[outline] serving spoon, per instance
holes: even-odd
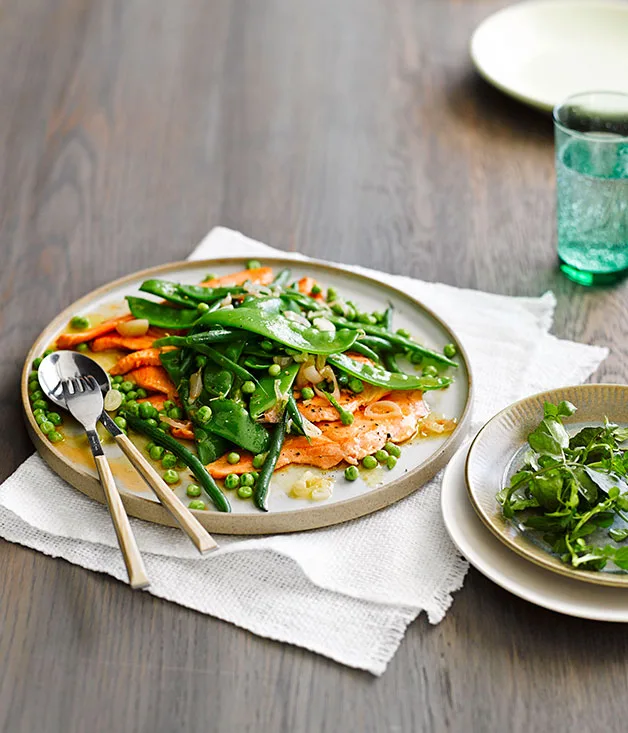
[[[159,500],[189,537],[201,554],[218,547],[217,543],[166,483],[128,437],[118,426],[106,411],[102,410],[98,419],[113,437],[123,452],[153,491]],[[38,370],[39,381],[43,391],[50,400],[65,410],[69,408],[62,392],[62,380],[70,378],[91,377],[96,381],[104,398],[111,388],[107,372],[93,359],[82,353],[62,350],[54,352],[43,359]]]

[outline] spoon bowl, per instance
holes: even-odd
[[[107,372],[92,358],[82,353],[62,350],[50,354],[43,359],[38,370],[38,377],[41,388],[48,399],[64,409],[67,409],[67,404],[62,392],[62,380],[91,376],[96,379],[104,398],[111,386]]]

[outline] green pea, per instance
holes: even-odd
[[[151,453],[150,452],[153,447],[155,447],[155,443],[151,441],[146,444],[145,449],[147,453]]]
[[[249,380],[250,381],[245,381],[242,386],[241,389],[244,394],[252,394],[256,391],[256,386],[254,382]]]
[[[227,456],[227,462],[230,464],[234,465],[240,462],[240,456],[241,455],[236,452],[230,452]]]
[[[205,282],[216,279],[217,275],[214,273],[211,272],[206,274],[204,279],[203,282]]]
[[[357,320],[362,323],[369,325],[374,325],[377,323],[377,319],[370,314],[361,312],[357,314]]]
[[[35,402],[35,401],[39,400],[43,400],[44,396],[43,392],[41,390],[37,390],[33,392],[32,392],[30,396],[31,401]]]
[[[35,419],[38,425],[42,426],[42,423],[47,422],[47,415],[45,411],[41,409],[41,412],[39,412],[35,415]]]
[[[341,386],[347,386],[349,381],[349,379],[348,375],[343,372],[341,372],[337,377],[338,384]]]
[[[315,394],[313,389],[309,387],[304,387],[301,392],[301,398],[304,400],[310,400],[314,398]]]
[[[33,370],[29,374],[29,380],[38,380],[38,372]]]
[[[224,485],[226,489],[230,490],[235,489],[239,486],[240,480],[239,475],[232,473],[227,475],[224,481]]]
[[[396,466],[397,462],[397,457],[390,455],[386,462],[386,465],[389,470],[391,470]]]
[[[347,310],[346,306],[343,302],[339,301],[335,301],[332,306],[332,312],[338,315],[342,316],[346,314]]]
[[[333,301],[337,299],[338,295],[336,289],[332,287],[329,287],[327,291],[326,296],[326,300],[329,301]]]
[[[421,364],[423,360],[423,355],[418,352],[412,352],[410,356],[410,360],[412,364],[417,365]]]
[[[113,384],[112,385],[112,389],[116,390],[121,392],[121,387],[120,383],[115,383]]]
[[[251,473],[243,473],[240,479],[240,485],[243,486],[253,486],[255,482],[255,480]]]
[[[249,499],[253,494],[253,490],[251,486],[240,486],[237,491],[238,496],[243,499]]]
[[[125,403],[124,408],[128,413],[134,416],[139,416],[139,405],[137,402],[133,401],[129,404]]]
[[[39,357],[33,360],[32,366],[33,370],[38,370],[38,369],[40,365],[43,360],[41,357]]]
[[[438,376],[438,369],[433,365],[429,365],[425,367],[424,367],[422,371],[422,375],[425,376],[434,377]]]
[[[170,452],[165,452],[162,458],[162,464],[163,468],[168,469],[174,468],[176,466],[177,460],[176,456]]]
[[[136,399],[145,399],[147,396],[147,391],[142,388],[138,388],[136,391]]]
[[[267,453],[259,453],[261,454],[257,454],[253,457],[252,464],[254,468],[261,468],[263,465],[265,461]]]
[[[50,412],[48,415],[48,420],[53,423],[53,425],[57,426],[61,424],[63,420],[60,414],[56,412]]]
[[[344,473],[345,479],[349,481],[355,481],[359,476],[359,471],[357,467],[353,465],[346,467]]]
[[[182,459],[177,458],[176,462],[176,466],[178,469],[182,469],[186,467],[186,463],[181,460]]]
[[[55,430],[53,430],[47,434],[47,436],[50,442],[55,443],[61,442],[65,439],[64,438],[63,434]]]
[[[175,405],[175,403],[169,400],[165,400],[163,404],[163,409],[167,411],[167,410],[172,409]]]
[[[37,409],[43,409],[47,411],[49,410],[49,406],[47,402],[44,400],[41,399],[37,400],[32,403],[32,407],[34,410]]]
[[[157,411],[155,407],[149,402],[138,403],[139,409],[139,416],[144,419],[155,418]]]
[[[34,380],[29,381],[28,385],[29,393],[39,390],[40,386],[38,380],[36,379]]]
[[[203,313],[209,311],[210,305],[204,302],[202,302],[197,305],[197,310],[199,313]]]
[[[312,287],[310,292],[312,296],[319,295],[322,291],[321,287],[317,284],[315,283]]]
[[[401,448],[395,444],[391,442],[387,442],[384,447],[387,452],[391,455],[398,458],[401,454]]]
[[[377,311],[372,313],[372,314],[378,324],[384,321],[385,317],[384,313],[379,311]]]
[[[246,265],[246,269],[250,270],[253,269],[258,269],[262,266],[261,265],[260,261],[253,259],[248,261]]]
[[[255,482],[259,479],[259,475],[260,475],[257,471],[253,471],[250,475],[252,475]]]
[[[364,468],[368,470],[374,469],[378,464],[377,459],[373,456],[370,455],[365,457],[362,461]]]
[[[114,422],[121,430],[125,430],[127,427],[127,422],[125,418],[121,416],[117,416],[114,418]]]
[[[40,415],[46,416],[46,411],[41,408],[39,408],[32,411],[35,418],[39,416]]]
[[[89,319],[86,317],[77,315],[72,318],[70,322],[71,327],[77,330],[86,330],[90,325]]]
[[[42,356],[44,358],[48,356],[56,351],[53,347],[52,349],[49,349],[45,350]]]
[[[351,378],[348,383],[348,386],[351,391],[357,394],[363,392],[364,388],[364,384],[360,379],[356,378]]]
[[[43,433],[47,434],[54,431],[55,429],[55,425],[51,422],[47,420],[44,420],[44,421],[40,423],[40,429],[41,429]]]
[[[281,368],[279,364],[273,364],[269,366],[268,371],[269,376],[273,377],[277,377],[279,376],[281,372]]]
[[[376,460],[380,463],[385,463],[389,456],[389,454],[385,449],[380,449],[375,452],[374,456]]]
[[[402,329],[397,329],[396,333],[400,336],[406,338],[411,338],[411,334],[410,333],[407,329],[401,328]]]
[[[197,497],[201,496],[201,487],[196,484],[189,484],[186,489],[186,495],[190,497]]]
[[[457,353],[457,347],[452,343],[445,345],[444,349],[443,350],[444,355],[449,358],[453,358]]]
[[[179,482],[180,478],[178,472],[174,470],[170,469],[165,471],[163,475],[163,479],[166,483],[171,485]]]
[[[89,347],[87,343],[81,343],[76,346],[76,351],[83,353],[87,352],[89,349]]]
[[[169,410],[168,411],[168,417],[171,419],[177,420],[181,420],[182,416],[182,412],[180,408],[178,407],[174,407]]]
[[[273,351],[275,347],[271,341],[265,339],[260,343],[260,347],[265,351],[269,352]]]
[[[153,419],[154,418],[150,418],[146,420],[146,424],[151,426],[154,427],[162,427],[160,426],[159,426],[157,420]]]
[[[135,399],[131,399],[125,398],[125,394],[121,393],[123,400],[124,408],[126,409],[131,406],[135,405],[138,409],[138,415],[139,413],[139,404]],[[127,398],[128,396],[129,392],[128,394],[127,392]]]
[[[196,499],[191,501],[190,500],[188,507],[193,510],[197,510],[201,511],[206,509],[206,504],[201,500]]]
[[[133,390],[134,384],[134,383],[128,380],[124,380],[120,385],[121,392],[122,391],[126,393],[132,390]]]
[[[111,383],[114,384],[119,384],[123,382],[124,381],[124,377],[120,375],[116,376],[115,376],[111,379]]]
[[[136,390],[132,390],[124,394],[126,394],[126,400],[133,400],[133,401],[137,399],[138,395]]]
[[[201,424],[205,424],[211,420],[212,416],[212,411],[210,407],[205,405],[200,408],[196,414],[196,418]]]
[[[164,448],[158,445],[154,445],[149,452],[150,458],[156,461],[161,459],[164,453]]]

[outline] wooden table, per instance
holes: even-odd
[[[121,0],[5,0],[0,9],[0,444],[4,479],[31,453],[18,398],[18,373],[29,344],[52,316],[84,292],[132,270],[182,258],[214,224],[230,226],[285,249],[463,286],[516,295],[539,295],[550,288],[557,294],[556,335],[613,347],[596,380],[626,381],[626,288],[586,292],[555,272],[552,121],[506,98],[483,83],[472,71],[467,50],[471,29],[505,0]],[[493,731],[624,730],[627,638],[622,627],[565,618],[516,599],[472,570],[444,622],[432,628],[423,617],[413,624],[384,677],[376,679],[290,646],[278,644],[19,546],[0,541],[0,729],[6,733],[156,731]]]

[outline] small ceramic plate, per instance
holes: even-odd
[[[514,522],[503,517],[496,495],[509,481],[510,475],[518,470],[521,453],[527,443],[527,437],[543,418],[543,406],[546,401],[557,403],[563,400],[571,401],[578,409],[576,413],[564,422],[570,434],[587,425],[602,425],[606,416],[611,422],[623,425],[628,424],[628,385],[582,385],[558,389],[536,395],[517,402],[496,415],[480,431],[472,443],[466,462],[466,477],[469,496],[478,515],[492,533],[507,546],[526,559],[556,573],[582,581],[604,585],[628,588],[628,573],[618,570],[588,571],[576,569],[564,563],[548,549],[535,533],[523,531]]]
[[[542,607],[575,617],[612,622],[628,622],[628,596],[623,588],[613,588],[589,585],[545,570],[514,554],[491,534],[477,516],[468,498],[464,471],[468,445],[459,450],[449,464],[444,474],[441,491],[441,505],[445,525],[452,540],[459,550],[476,569],[495,583],[516,596]]]
[[[342,467],[326,473],[334,480],[333,495],[321,503],[289,496],[291,485],[307,471],[308,466],[289,466],[275,473],[271,484],[269,512],[260,512],[250,500],[239,499],[236,492],[228,492],[233,512],[224,514],[211,509],[194,512],[208,530],[215,533],[252,534],[299,531],[343,522],[383,508],[416,490],[444,466],[464,437],[470,412],[471,384],[467,358],[463,347],[459,345],[459,369],[451,370],[456,381],[446,390],[425,394],[425,400],[435,414],[458,420],[458,425],[451,435],[408,441],[394,469],[379,468],[361,472],[357,481],[345,481]],[[42,434],[33,417],[28,398],[28,377],[33,359],[41,354],[65,328],[73,314],[94,314],[109,318],[127,311],[124,295],[145,295],[138,290],[143,280],[154,277],[192,284],[200,283],[208,271],[223,275],[242,268],[244,259],[227,258],[207,261],[174,263],[132,274],[92,292],[70,306],[46,327],[29,352],[22,375],[22,396],[29,431],[38,451],[54,470],[71,484],[94,499],[104,500],[84,434],[68,416],[64,423],[65,443],[51,444]],[[266,257],[264,263],[278,270],[289,267],[294,278],[312,276],[326,287],[333,287],[346,298],[354,301],[367,311],[380,310],[390,302],[395,310],[395,328],[405,328],[427,345],[440,350],[449,342],[458,342],[455,336],[435,314],[411,297],[374,279],[323,263]],[[171,524],[171,519],[115,444],[105,440],[105,448],[128,513],[156,523]],[[116,356],[104,352],[95,355],[107,369],[115,362]],[[186,480],[174,488],[185,502]]]
[[[480,74],[489,82],[501,90],[519,100],[543,110],[550,110],[568,96],[576,93],[596,90],[628,92],[628,3],[621,0],[533,0],[507,7],[483,21],[473,35],[470,48],[472,60]]]

